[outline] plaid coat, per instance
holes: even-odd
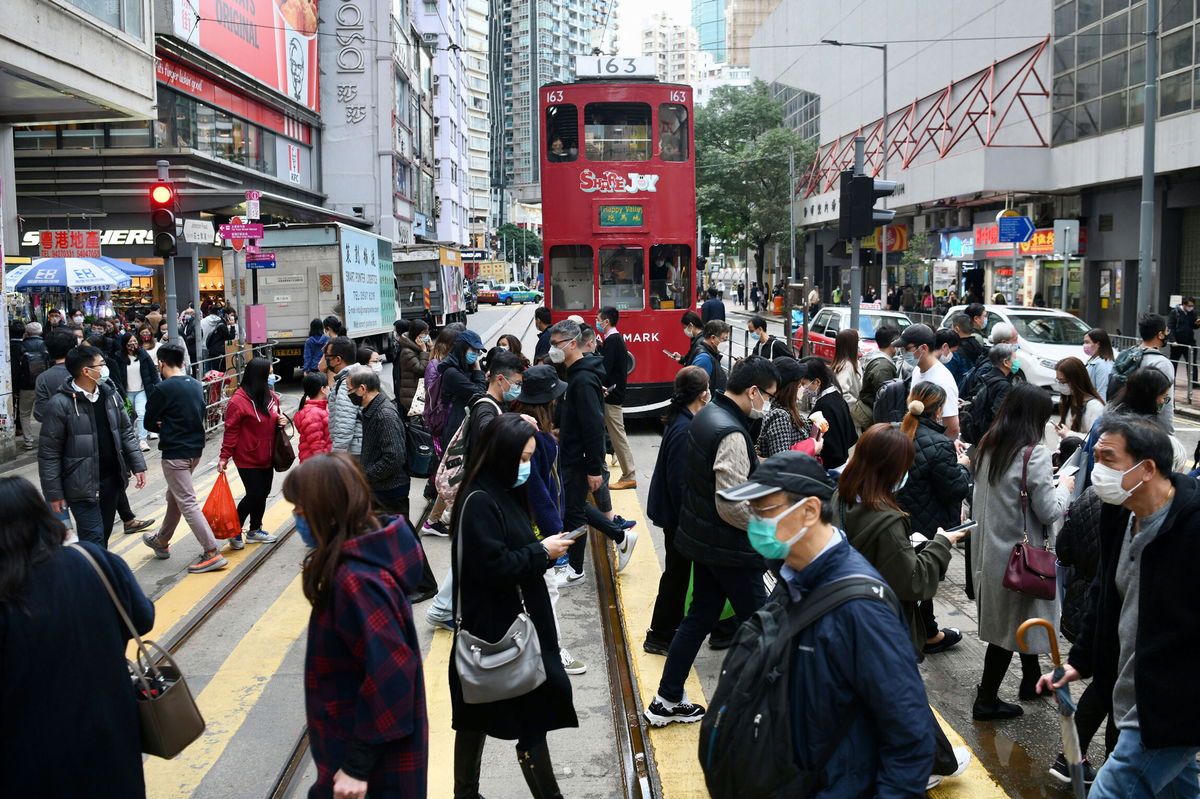
[[[420,648],[407,595],[420,580],[424,562],[414,534],[402,518],[394,518],[383,529],[350,539],[343,547],[342,560],[335,573],[330,602],[323,610],[314,609],[310,618],[305,667],[306,714],[313,757],[318,769],[318,780],[309,793],[310,799],[332,796],[332,777],[345,761],[348,743],[353,739],[377,749],[379,755],[368,781],[371,799],[424,799],[427,785],[428,730]]]

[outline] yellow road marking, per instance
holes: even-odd
[[[453,796],[453,778],[454,732],[451,726],[451,701],[449,689],[448,674],[453,638],[453,634],[448,631],[435,629],[429,651],[423,659],[423,668],[429,724],[429,755],[428,796],[432,799],[448,798]]]
[[[155,491],[160,492],[161,503],[141,512],[145,517],[154,519],[155,524],[138,534],[124,536],[118,541],[116,537],[120,533],[114,533],[114,537],[110,540],[110,551],[123,557],[128,562],[127,554],[136,551],[141,544],[142,532],[157,532],[161,525],[162,519],[166,511],[166,487],[164,482],[155,486]],[[216,472],[194,483],[198,503],[202,507],[216,479]],[[235,474],[230,476],[230,486],[235,495],[240,491],[241,487],[239,478]],[[191,533],[186,521],[182,517],[176,529],[177,537],[181,531]],[[135,492],[132,498],[137,498],[136,488]],[[161,479],[161,470],[158,475]],[[119,525],[115,529],[120,530]]]
[[[148,797],[167,799],[190,796],[216,763],[263,693],[271,676],[278,670],[289,648],[304,631],[309,617],[309,605],[302,592],[301,579],[298,575],[241,640],[196,699],[207,724],[206,732],[172,761],[151,757],[143,764]]]
[[[955,778],[948,778],[928,794],[933,799],[988,799],[1009,797],[973,753],[971,763],[963,774]],[[934,716],[953,746],[966,746],[964,740],[934,708]]]

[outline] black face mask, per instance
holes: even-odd
[[[363,397],[355,393],[349,393],[349,399],[353,405],[361,407],[363,403]]]

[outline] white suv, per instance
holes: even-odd
[[[990,342],[990,333],[995,325],[1002,322],[1012,325],[1016,330],[1020,347],[1019,361],[1026,380],[1035,385],[1049,388],[1055,379],[1055,368],[1058,361],[1068,357],[1075,357],[1087,362],[1082,349],[1084,335],[1092,328],[1073,314],[1057,309],[994,305],[985,305],[987,321],[982,333]],[[964,312],[965,306],[960,305],[949,309],[941,324],[941,328],[950,328],[950,319],[957,313]]]

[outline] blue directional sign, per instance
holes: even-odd
[[[251,254],[246,256],[246,269],[272,269],[276,268],[276,253],[272,252]]]
[[[998,221],[998,242],[1004,244],[1025,243],[1031,239],[1036,229],[1030,217],[1022,216],[1012,216],[1010,217],[1001,217]]]

